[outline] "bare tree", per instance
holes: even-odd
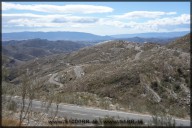
[[[40,93],[40,89],[42,88],[43,84],[44,83],[40,80],[35,78],[36,79],[33,79],[30,77],[28,71],[25,75],[24,73],[21,79],[21,87],[20,85],[21,93],[21,97],[22,101],[21,104],[20,117],[19,126],[21,126],[24,119],[26,119],[26,117],[28,117],[28,121],[27,123],[28,125],[30,118],[29,120],[30,116],[29,114],[33,111],[31,110],[32,108],[32,102],[35,96],[35,93]]]

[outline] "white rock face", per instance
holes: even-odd
[[[74,71],[76,75],[77,78],[81,78],[84,74],[84,72],[81,66],[75,66]]]

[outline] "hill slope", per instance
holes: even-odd
[[[176,49],[177,49],[184,52],[190,52],[190,44],[189,46],[190,42],[191,34],[188,34],[183,37],[173,41],[167,45],[167,48]]]
[[[42,83],[43,87],[34,97],[41,98],[53,91],[55,95],[60,95],[62,102],[99,107],[107,109],[118,109],[126,111],[134,111],[142,113],[151,113],[164,112],[171,115],[184,118],[189,117],[190,109],[190,90],[189,92],[190,84],[190,54],[188,50],[184,51],[173,47],[169,47],[170,43],[166,46],[161,46],[157,44],[148,43],[142,44],[134,43],[123,41],[108,41],[96,45],[92,47],[87,47],[69,54],[62,54],[50,56],[37,60],[31,60],[17,69],[21,72],[14,76],[16,77],[12,81],[21,81],[21,77],[27,70],[31,80],[38,79],[44,79]],[[187,36],[180,38],[176,46],[180,47],[179,43],[183,43],[182,41],[190,42],[187,34]],[[187,47],[191,45],[186,42]]]
[[[175,40],[177,38],[147,38],[137,37],[133,37],[131,38],[118,38],[118,40],[123,40],[132,42],[143,43],[149,42],[154,43],[162,44],[166,44],[170,42]]]
[[[184,31],[182,32],[156,32],[144,33],[130,34],[113,35],[111,35],[111,37],[118,38],[128,38],[135,37],[150,38],[168,38],[181,37],[189,33],[189,31]]]
[[[68,53],[79,49],[80,48],[87,46],[83,44],[70,41],[51,41],[39,39],[29,39],[31,40],[14,41],[16,40],[8,41],[3,41],[2,44],[2,54],[13,58],[22,61],[24,61],[36,58],[37,57],[42,57],[58,53]]]

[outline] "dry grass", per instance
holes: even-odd
[[[62,88],[61,101],[63,102],[84,105],[91,105],[99,107],[95,101],[97,101],[93,95],[78,94],[77,92],[86,92],[97,95],[100,99],[107,97],[114,99],[120,106],[127,106],[129,110],[140,112],[150,112],[150,110],[159,111],[166,110],[170,114],[179,117],[186,115],[189,116],[189,107],[187,103],[179,99],[187,99],[187,94],[178,87],[182,84],[189,88],[190,84],[189,75],[190,77],[189,62],[190,58],[189,53],[184,53],[174,50],[176,46],[180,47],[183,41],[187,43],[189,39],[187,36],[186,39],[181,39],[177,41],[178,45],[170,47],[159,46],[155,44],[146,44],[142,45],[130,44],[130,46],[139,46],[143,51],[139,60],[133,61],[136,55],[139,51],[133,47],[129,48],[129,44],[127,43],[111,42],[85,49],[66,55],[59,55],[50,57],[46,57],[38,60],[39,65],[32,61],[20,67],[20,70],[26,70],[26,68],[30,67],[31,72],[35,71],[36,75],[31,75],[30,79],[36,78],[40,78],[47,75],[47,83],[43,82],[41,83],[45,83],[44,90],[42,88],[38,90],[38,97],[44,96],[50,92],[56,93],[53,88],[49,87],[48,79],[50,78],[49,74],[58,72],[60,82],[64,84],[64,88]],[[151,87],[163,100],[160,104],[153,102],[153,95],[152,95],[144,90],[146,85]],[[85,74],[81,79],[76,79],[73,68],[77,65],[83,65],[83,67]],[[177,94],[179,98],[175,101],[169,91]],[[162,109],[154,109],[155,105],[160,106],[161,103]],[[71,93],[68,95],[63,93]],[[68,65],[64,63],[70,63]],[[34,95],[37,95],[36,91]],[[72,95],[73,92],[76,95]],[[100,106],[106,106],[104,104]]]
[[[13,119],[8,118],[7,120],[7,118],[3,118],[2,121],[2,126],[19,126],[19,120]]]

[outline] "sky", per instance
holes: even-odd
[[[90,33],[98,35],[106,35],[129,34],[137,33],[158,32],[167,32],[186,31],[190,31],[190,2],[2,2],[2,32],[5,33],[15,32],[30,31],[41,31],[45,32],[54,31],[70,31],[83,32]]]

